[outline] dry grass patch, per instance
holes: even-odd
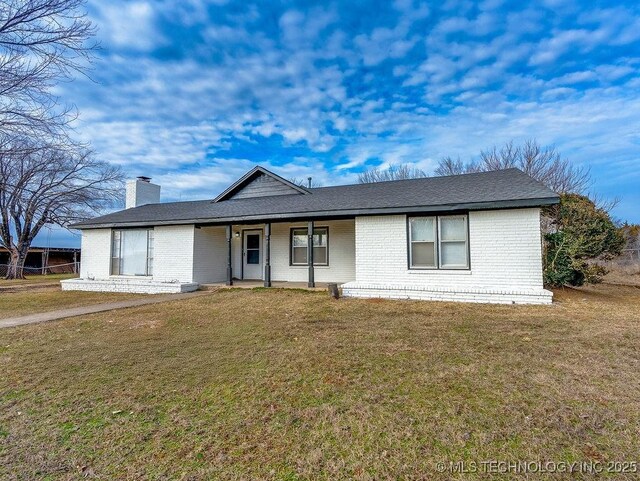
[[[0,287],[12,286],[16,286],[30,284],[52,283],[57,282],[61,280],[74,278],[79,276],[76,274],[49,274],[45,275],[27,275],[25,279],[15,279],[9,280],[0,278]]]
[[[138,298],[142,296],[129,294],[71,291],[62,291],[57,286],[56,288],[30,289],[25,289],[8,292],[0,292],[0,319],[8,318],[37,313],[114,301]]]
[[[640,287],[640,259],[636,258],[632,259],[628,257],[622,256],[604,264],[606,268],[609,272],[604,277],[603,281],[608,284],[621,285],[636,286]]]
[[[613,270],[606,275],[602,281],[608,284],[618,285],[635,286],[640,287],[640,266],[636,267],[623,270]]]
[[[0,474],[8,479],[199,479],[451,479],[452,475],[435,473],[435,462],[485,460],[638,460],[640,422],[640,290],[602,286],[596,289],[558,291],[556,305],[536,307],[330,299],[323,293],[286,290],[223,290],[210,296],[0,331]],[[553,479],[587,479],[591,476],[555,475]],[[478,473],[456,479],[494,479]]]

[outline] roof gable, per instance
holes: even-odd
[[[298,194],[309,194],[309,191],[259,166],[256,166],[214,199],[213,202],[218,202],[226,200],[259,197]]]

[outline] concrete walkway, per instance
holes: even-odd
[[[39,313],[17,317],[0,319],[0,328],[5,328],[56,320],[118,309],[120,309],[187,299],[212,294],[212,291],[197,291],[190,293],[159,295],[150,296],[146,298],[131,300],[104,303]]]

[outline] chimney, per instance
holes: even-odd
[[[311,188],[312,186],[312,177],[308,177],[308,188]]]
[[[147,204],[160,203],[160,194],[161,186],[151,183],[151,178],[143,176],[140,176],[133,180],[128,181],[126,185],[126,207],[127,209]]]

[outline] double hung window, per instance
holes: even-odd
[[[293,228],[291,231],[291,254],[290,252],[291,265],[299,265],[301,266],[308,265],[308,232],[307,228]],[[319,227],[313,229],[313,265],[324,266],[328,265],[329,260],[328,243],[328,227]]]
[[[409,266],[413,269],[469,269],[468,215],[453,215],[451,216],[437,216],[415,217],[409,218]]]

